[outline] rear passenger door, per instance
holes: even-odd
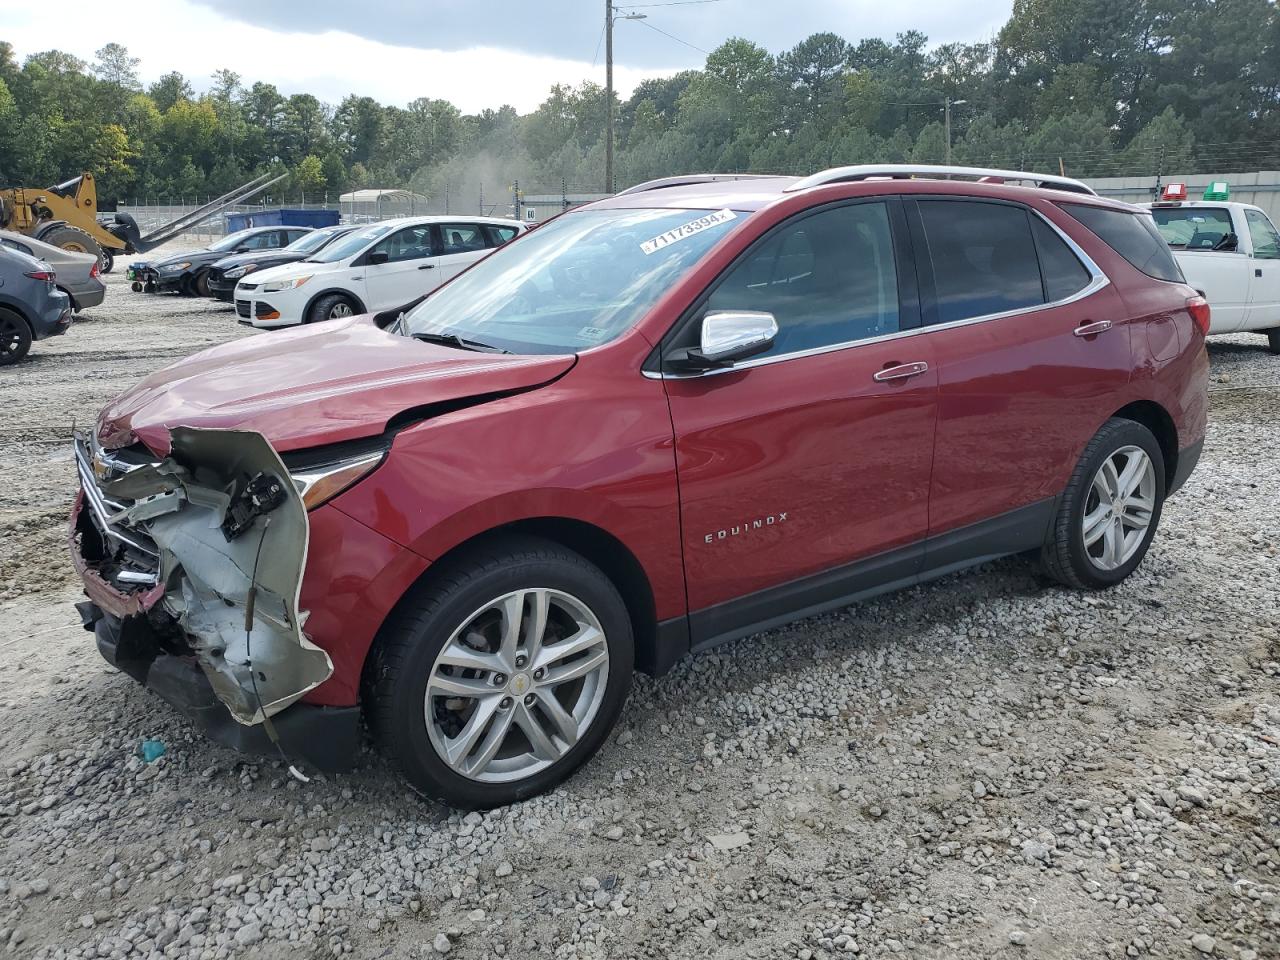
[[[480,225],[475,223],[456,222],[438,224],[438,230],[440,239],[441,259],[440,275],[435,278],[437,285],[441,284],[461,272],[472,263],[486,255],[490,247]]]
[[[1053,510],[1053,498],[1061,492],[1086,442],[1111,413],[1131,374],[1131,351],[1123,304],[1101,272],[1069,238],[1037,212],[1017,203],[959,198],[923,197],[907,202],[921,279],[922,310],[939,371],[939,413],[930,503],[930,549],[924,561],[929,569],[989,553],[993,555],[1039,546]]]

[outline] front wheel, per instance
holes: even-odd
[[[1072,587],[1098,589],[1118,584],[1134,571],[1145,555],[1158,527],[1166,489],[1164,457],[1154,436],[1143,424],[1115,417],[1107,422],[1087,445],[1064,491],[1049,539],[1041,551],[1042,565],[1051,577]]]
[[[210,296],[209,285],[209,269],[201,269],[195,276],[192,282],[192,289],[195,294],[201,297],[206,297]]]
[[[492,808],[534,796],[560,783],[594,755],[617,720],[631,684],[633,636],[625,604],[610,580],[585,558],[548,541],[515,538],[471,555],[409,597],[385,627],[370,665],[370,720],[378,741],[418,791],[460,808]]]
[[[313,323],[328,320],[339,319],[352,316],[354,312],[351,302],[345,297],[339,294],[331,294],[319,298],[313,305],[305,318],[305,323]]]

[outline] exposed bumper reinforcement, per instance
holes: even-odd
[[[217,697],[207,676],[192,658],[164,653],[152,628],[142,615],[119,620],[88,601],[76,604],[86,630],[93,630],[100,654],[111,664],[151,690],[192,721],[208,738],[245,754],[273,757],[277,751],[262,724],[247,726],[236,721],[224,703]],[[290,760],[300,759],[318,770],[335,771],[352,767],[358,752],[361,738],[358,707],[325,707],[297,702],[270,718],[283,750]]]

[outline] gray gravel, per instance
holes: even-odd
[[[1169,507],[1144,568],[1120,589],[1085,596],[1047,585],[1016,559],[746,639],[683,663],[662,681],[639,680],[616,737],[587,769],[555,793],[496,813],[462,815],[418,801],[369,753],[355,773],[298,784],[275,762],[250,762],[196,737],[184,720],[103,663],[75,621],[63,526],[74,483],[65,439],[72,419],[87,421],[108,398],[147,372],[206,344],[245,334],[224,306],[130,293],[116,272],[106,305],[83,316],[64,339],[35,345],[30,363],[0,372],[0,525],[0,838],[0,953],[37,957],[723,957],[1280,957],[1280,609],[1275,586],[1280,576],[1280,364],[1255,336],[1215,341],[1212,424],[1201,468]],[[150,765],[137,756],[142,738],[162,739],[168,752]]]

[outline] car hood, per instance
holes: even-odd
[[[212,264],[215,269],[225,271],[248,264],[258,264],[261,269],[295,262],[304,258],[306,254],[281,250],[264,250],[253,253],[246,253],[223,257]]]
[[[297,260],[292,262],[267,267],[247,275],[243,282],[259,284],[273,280],[288,279],[302,275],[315,275],[336,272],[349,269],[349,262],[345,260],[333,262],[320,263]]]
[[[167,265],[190,261],[194,263],[212,262],[220,257],[225,256],[225,252],[215,251],[204,249],[198,249],[170,255],[150,261],[149,266],[156,268]]]
[[[252,336],[201,352],[158,371],[110,403],[98,418],[97,433],[102,447],[112,450],[141,440],[155,455],[169,454],[170,429],[178,426],[259,431],[281,452],[373,436],[382,433],[393,416],[417,409],[429,416],[431,406],[535,388],[557,378],[574,366],[576,356],[516,356],[469,352],[425,343],[382,331],[367,315],[275,333]]]

